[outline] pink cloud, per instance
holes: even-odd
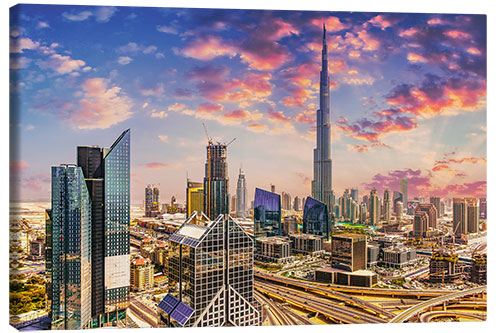
[[[457,39],[464,39],[469,38],[472,36],[468,33],[463,32],[461,31],[455,30],[451,30],[444,33],[444,34],[452,38]]]
[[[270,120],[274,120],[280,122],[289,123],[291,120],[291,118],[284,115],[282,111],[274,111],[270,109],[269,111],[268,109],[268,115]]]
[[[440,19],[438,18],[433,18],[429,20],[428,19],[427,24],[432,25],[440,25],[445,23]]]
[[[201,60],[211,60],[219,56],[227,56],[234,57],[236,54],[236,48],[223,41],[220,37],[214,36],[205,36],[207,37],[191,40],[180,52],[185,56]]]
[[[132,106],[132,101],[128,96],[121,92],[121,88],[117,86],[108,87],[108,80],[101,78],[92,78],[84,81],[82,87],[83,97],[78,101],[78,105],[72,110],[67,108],[62,110],[65,119],[73,126],[79,129],[105,129],[128,119],[133,115],[130,110]]]
[[[419,62],[426,63],[427,61],[427,59],[422,55],[416,53],[410,52],[407,56],[407,60],[413,63]]]
[[[53,54],[46,60],[39,60],[37,63],[41,68],[46,69],[51,69],[59,74],[67,74],[77,72],[85,66],[85,61],[72,59],[68,56],[64,56],[59,54]]]
[[[390,146],[380,142],[375,142],[375,143],[359,145],[348,145],[348,149],[351,150],[357,151],[359,153],[364,153],[371,150],[372,149],[377,147],[381,147],[390,148]]]
[[[143,164],[146,169],[159,169],[168,168],[172,166],[168,163],[156,162],[153,162],[149,163]]]
[[[268,127],[266,125],[257,123],[252,123],[254,124],[248,124],[246,128],[251,131],[259,133],[263,132],[268,130]]]

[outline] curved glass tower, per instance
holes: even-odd
[[[320,107],[317,111],[317,122],[316,127],[317,141],[317,145],[314,151],[314,177],[312,183],[312,197],[326,204],[328,208],[329,213],[333,215],[334,201],[334,196],[332,188],[332,171],[331,148],[331,135],[330,114],[329,107],[330,103],[329,94],[329,86],[328,65],[327,54],[326,29],[324,25],[323,29],[322,69],[320,75]]]

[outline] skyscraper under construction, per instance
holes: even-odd
[[[326,29],[323,25],[323,38],[322,61],[322,66],[320,80],[320,107],[317,111],[317,122],[316,127],[317,141],[317,145],[314,151],[314,172],[312,184],[312,197],[326,204],[329,212],[332,215],[334,206],[334,194],[332,188],[332,170],[331,147],[331,130],[329,104],[330,104],[329,93],[329,84],[328,67],[327,52]]]
[[[204,212],[211,220],[215,220],[219,214],[228,214],[228,180],[229,182],[227,167],[227,163],[226,159],[227,155],[227,145],[219,143],[214,144],[210,139],[207,148],[207,160],[205,166],[204,189]]]

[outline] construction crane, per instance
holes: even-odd
[[[202,124],[207,138],[209,145],[212,145],[213,143],[212,139],[209,135],[205,125],[204,122]]]

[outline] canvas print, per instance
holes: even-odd
[[[422,323],[486,320],[487,301],[486,94],[486,15],[215,9],[165,8],[22,4],[10,8],[10,184],[9,323],[19,330],[175,327]]]

